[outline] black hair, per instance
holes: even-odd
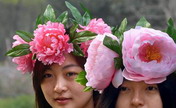
[[[163,108],[176,108],[176,75],[174,74],[172,74],[168,76],[166,81],[165,81],[162,83],[158,84],[159,89],[161,98],[163,103]]]
[[[111,83],[103,92],[100,96],[96,106],[96,108],[115,108],[116,101],[119,94],[119,90],[120,92],[119,88],[115,88]]]
[[[161,98],[163,104],[163,108],[176,108],[176,75],[174,74],[172,74],[168,76],[166,81],[163,82],[159,84],[158,85],[159,90]],[[99,100],[97,104],[96,108],[115,108],[116,102],[117,99],[120,91],[120,86],[119,88],[115,88],[111,83],[103,92],[101,96],[100,95]]]
[[[33,71],[33,78],[32,76],[33,80],[32,79],[33,83],[33,87],[35,92],[35,96],[36,108],[52,108],[48,103],[45,98],[41,88],[42,77],[44,73],[44,72],[49,66],[50,65],[45,65],[41,62],[37,60],[35,63],[35,65]]]

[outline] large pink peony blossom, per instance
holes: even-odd
[[[69,39],[69,36],[65,34],[65,32],[64,25],[60,23],[55,23],[48,21],[47,23],[43,25],[39,25],[37,29],[34,31],[34,35],[35,37],[32,42],[30,42],[31,47],[30,48],[33,53],[37,55],[36,56],[38,60],[43,62],[45,65],[48,64],[57,63],[61,65],[64,61],[65,59],[64,54],[67,53],[71,53],[69,52],[73,51],[73,47],[71,43],[68,43]]]
[[[34,66],[35,60],[32,60],[32,53],[22,56],[18,57],[15,57],[11,60],[15,63],[18,64],[17,69],[18,70],[23,72],[24,73],[28,72],[32,72]],[[13,47],[14,47],[21,44],[27,44],[27,42],[26,42],[17,35],[16,35],[12,38],[16,40],[13,44],[12,48]]]
[[[103,45],[103,40],[105,36],[106,35],[118,41],[117,37],[113,36],[115,35],[105,33],[104,35],[98,35],[91,43],[89,48],[88,49],[88,56],[87,60],[85,64],[85,71],[87,72],[86,77],[88,81],[86,85],[86,86],[90,86],[98,90],[102,90],[108,86],[112,80],[114,75],[117,70],[115,69],[114,62],[114,58],[119,56],[118,54],[110,49]],[[120,82],[122,82],[121,80]]]
[[[171,37],[167,34],[158,30],[156,30],[149,28],[141,28],[143,27],[136,29],[132,29],[128,31],[124,32],[124,40],[122,44],[123,62],[125,68],[123,72],[123,75],[126,79],[134,81],[144,81],[149,84],[160,83],[166,80],[166,76],[170,74],[176,70],[176,45]]]
[[[100,19],[92,19],[87,26],[81,26],[80,24],[81,29],[77,29],[77,32],[86,31],[90,31],[98,34],[111,33],[111,29],[110,26],[109,26],[104,22],[102,18],[98,18]],[[86,57],[87,55],[87,50],[89,46],[92,41],[93,40],[91,40],[81,43],[81,49],[83,49],[83,53],[84,53]]]

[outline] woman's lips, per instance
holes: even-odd
[[[67,98],[61,97],[63,98],[58,98],[54,99],[57,103],[62,104],[67,104],[71,99],[72,98]]]

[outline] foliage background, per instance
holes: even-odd
[[[5,52],[10,48],[13,41],[12,37],[15,33],[16,30],[22,30],[32,32],[35,22],[35,18],[46,8],[47,4],[51,4],[58,14],[62,12],[67,9],[65,5],[65,0],[0,0],[0,108],[15,108],[16,105],[22,105],[17,108],[28,108],[30,105],[30,108],[34,105],[34,99],[32,86],[31,81],[31,75],[28,74],[26,75],[21,74],[20,72],[15,69],[16,65],[11,63],[11,58],[4,56]],[[138,21],[140,17],[145,16],[148,21],[157,29],[165,28],[167,20],[171,17],[176,21],[176,0],[66,0],[75,6],[79,9],[81,9],[79,4],[81,3],[85,5],[91,12],[93,16],[98,18],[100,17],[104,19],[106,23],[112,26],[118,25],[125,17],[128,19],[128,23],[131,28],[137,21]]]

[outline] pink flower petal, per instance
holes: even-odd
[[[88,81],[87,86],[90,86],[98,90],[102,90],[108,86],[112,80],[113,76],[114,75],[116,70],[114,64],[114,58],[119,56],[119,55],[105,46],[103,44],[103,40],[105,36],[108,36],[113,38],[114,39],[118,40],[114,35],[110,34],[105,34],[103,35],[98,35],[91,43],[89,48],[88,49],[88,55],[87,62],[85,64],[85,70],[87,73],[86,77]]]
[[[138,81],[153,82],[158,83],[162,81],[164,81],[165,77],[170,74],[176,70],[176,45],[172,38],[167,34],[158,30],[156,30],[149,28],[144,28],[143,27],[136,29],[132,29],[128,31],[124,32],[124,40],[122,44],[123,61],[124,67],[125,65],[126,70],[123,71],[123,75],[126,79],[134,81]]]
[[[122,70],[120,69],[116,71],[112,81],[113,86],[117,88],[123,83],[123,81]]]

